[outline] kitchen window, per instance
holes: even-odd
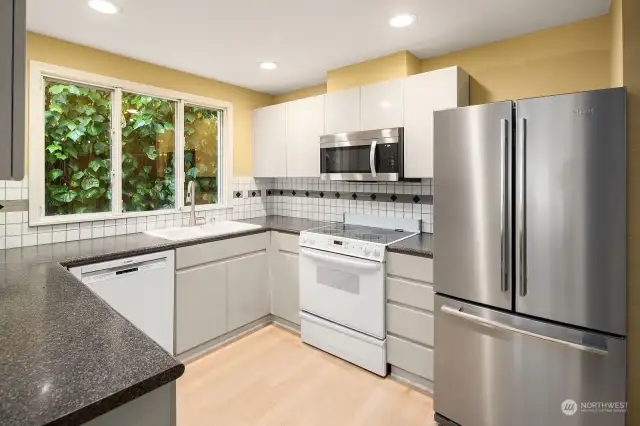
[[[29,216],[31,225],[41,225],[161,214],[184,211],[188,208],[185,200],[186,188],[190,181],[195,181],[197,190],[197,210],[224,208],[231,204],[232,142],[231,124],[233,111],[230,103],[31,61],[30,91],[29,186]]]

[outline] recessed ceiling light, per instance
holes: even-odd
[[[117,6],[111,2],[106,0],[89,0],[88,5],[93,9],[101,13],[106,14],[116,14],[119,10]]]
[[[416,21],[417,17],[416,15],[407,13],[403,13],[405,14],[400,14],[396,15],[389,20],[389,25],[396,28],[406,27],[412,24]]]
[[[267,70],[275,70],[278,66],[278,64],[274,62],[262,62],[260,65],[261,68]]]

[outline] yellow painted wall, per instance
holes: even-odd
[[[623,27],[622,4],[622,0],[612,0],[610,12],[611,26],[611,80],[611,86],[617,87],[623,85]]]
[[[314,96],[325,94],[327,91],[327,84],[322,84],[318,85],[305,88],[279,95],[274,96],[274,103],[277,104],[291,101]]]
[[[251,175],[252,169],[252,113],[253,109],[272,104],[273,96],[244,88],[136,60],[33,33],[27,33],[27,61],[34,60],[103,75],[226,101],[232,102],[234,106],[234,171],[236,175]]]
[[[422,61],[418,58],[409,52],[408,51],[405,58],[406,62],[406,75],[408,76],[421,73],[422,71]]]
[[[627,420],[627,425],[640,425],[640,419],[640,189],[640,29],[640,3],[636,0],[621,0],[622,32],[623,36],[622,65],[622,80],[628,90],[627,111],[627,176],[628,202],[627,206],[628,224],[628,364],[628,402],[629,416]]]
[[[332,92],[347,89],[353,87],[370,84],[395,78],[405,77],[416,73],[417,69],[417,59],[409,51],[402,51],[367,61],[354,64],[333,70],[327,71],[327,92]]]
[[[456,65],[460,66],[471,75],[471,104],[477,104],[512,99],[540,96],[609,87],[617,80],[621,86],[621,74],[614,66],[616,56],[621,57],[621,42],[618,42],[618,51],[614,46],[616,38],[621,39],[621,26],[614,26],[612,22],[616,13],[615,9],[611,14],[589,19],[435,57],[419,60],[409,52],[404,51],[327,72],[326,90],[330,92]],[[321,93],[322,85],[276,96],[276,102],[283,102]],[[614,0],[614,4],[622,0]]]
[[[548,29],[525,35],[423,60],[422,71],[428,71],[455,65],[460,66],[471,75],[471,104],[478,104],[505,100],[540,96],[609,87],[611,82],[610,55],[612,31],[610,15],[602,16]]]

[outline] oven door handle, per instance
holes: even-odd
[[[376,178],[377,177],[377,173],[375,163],[377,140],[373,140],[371,144],[370,153],[370,169],[372,178]]]
[[[326,254],[302,248],[300,254],[314,260],[330,265],[338,265],[363,271],[379,271],[383,263],[375,261],[363,261],[352,259],[347,256]]]

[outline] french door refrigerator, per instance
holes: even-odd
[[[626,371],[626,89],[611,89],[466,107],[438,112],[434,116],[434,195],[435,252],[434,281],[436,291],[434,405],[437,421],[446,425],[481,426],[621,426],[625,425]]]

